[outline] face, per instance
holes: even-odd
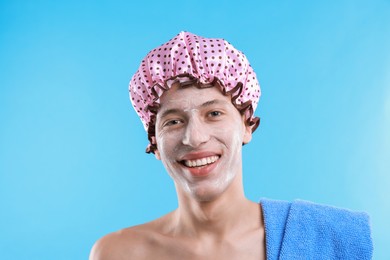
[[[245,125],[244,119],[233,105],[229,96],[224,96],[217,87],[200,89],[195,87],[180,88],[174,85],[170,90],[166,91],[160,99],[160,108],[157,114],[156,123],[156,135],[157,149],[155,153],[157,159],[161,159],[166,169],[174,181],[179,194],[188,195],[200,201],[210,201],[227,190],[238,175],[241,181],[242,161],[241,149],[243,143],[248,143],[251,138],[251,128]]]

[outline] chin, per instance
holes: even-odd
[[[232,186],[236,176],[233,172],[229,172],[222,178],[218,178],[211,180],[205,180],[197,182],[192,182],[192,183],[184,181],[185,182],[180,182],[176,183],[177,187],[181,187],[179,189],[188,196],[200,202],[209,202],[217,199],[221,196]]]

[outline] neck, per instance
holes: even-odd
[[[241,232],[246,229],[257,228],[261,225],[261,217],[260,206],[256,203],[250,201],[245,197],[241,180],[233,182],[225,192],[216,198],[209,201],[200,201],[179,191],[179,206],[175,213],[175,233],[198,237],[211,235],[217,238],[222,237],[229,233]]]

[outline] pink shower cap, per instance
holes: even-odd
[[[253,116],[261,94],[259,83],[253,70],[244,54],[223,39],[211,38],[206,38],[187,32],[180,32],[177,36],[160,46],[150,51],[142,61],[138,71],[133,75],[129,86],[130,98],[133,106],[140,118],[148,135],[150,143],[146,151],[152,153],[156,149],[155,136],[155,120],[159,105],[159,99],[163,92],[169,89],[173,83],[178,83],[182,86],[194,85],[200,87],[219,86],[224,95],[231,94],[232,102],[240,112],[246,116],[247,123],[252,126],[252,132],[256,129],[259,123],[259,118]]]

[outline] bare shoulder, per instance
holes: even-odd
[[[97,241],[91,249],[89,260],[117,260],[140,259],[150,259],[150,254],[154,251],[149,249],[154,248],[161,242],[161,232],[162,218],[148,223],[124,229],[108,234]]]
[[[90,255],[90,260],[111,260],[134,259],[139,259],[143,251],[144,243],[145,236],[142,231],[142,228],[136,227],[132,227],[108,234],[97,241],[92,248]]]

